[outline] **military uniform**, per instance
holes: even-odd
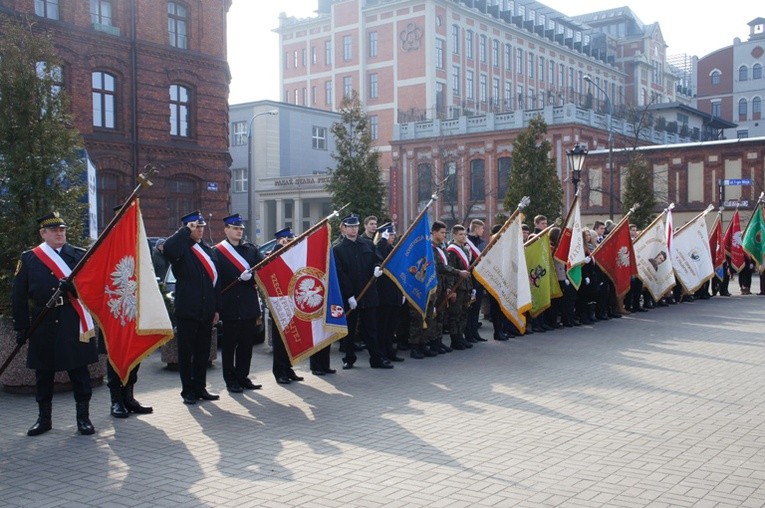
[[[448,264],[453,270],[448,276],[446,280],[448,288],[455,288],[456,299],[449,302],[447,309],[447,324],[451,339],[451,347],[457,349],[465,349],[467,343],[464,338],[464,334],[467,320],[467,313],[470,305],[472,282],[470,278],[457,282],[456,272],[460,270],[469,270],[472,255],[466,245],[461,246],[452,242],[447,249],[447,256]]]
[[[379,299],[378,316],[380,344],[382,355],[390,361],[403,361],[403,358],[397,357],[394,342],[394,337],[398,323],[403,296],[399,288],[387,275],[383,275],[376,281]],[[378,239],[375,249],[377,259],[380,264],[389,256],[394,247],[388,242],[389,235],[395,235],[392,224],[388,223],[378,227]]]
[[[81,336],[80,329],[81,317],[75,309],[76,300],[74,292],[67,283],[62,294],[45,314],[29,338],[27,367],[36,371],[36,398],[39,408],[39,417],[36,424],[28,430],[28,435],[37,435],[52,429],[51,417],[55,371],[66,370],[72,383],[77,412],[78,430],[83,434],[92,434],[94,430],[89,418],[89,403],[92,394],[88,365],[98,361],[98,353],[93,330]],[[71,270],[84,255],[84,250],[65,243],[57,250],[44,242],[37,248],[23,253],[13,282],[12,299],[12,314],[18,342],[24,343],[31,324],[46,308],[46,304],[59,286],[59,277],[49,264],[62,262]],[[55,211],[38,220],[41,231],[61,231],[67,226]]]

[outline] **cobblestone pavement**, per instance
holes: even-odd
[[[156,352],[142,365],[137,386],[138,399],[155,407],[155,414],[119,420],[110,418],[107,387],[96,388],[91,410],[96,436],[77,436],[71,392],[54,396],[54,429],[41,437],[29,438],[24,433],[37,416],[33,397],[0,393],[0,504],[7,506],[324,506],[328,507],[417,506],[437,507],[510,506],[764,506],[765,498],[765,297],[737,296],[671,306],[589,326],[538,334],[502,343],[490,340],[471,349],[424,360],[408,359],[391,371],[369,369],[364,352],[355,369],[320,378],[311,375],[305,363],[297,367],[307,380],[287,386],[275,384],[265,346],[255,346],[253,379],[264,384],[263,390],[231,395],[222,390],[221,401],[182,405],[178,372],[167,371]],[[207,376],[213,391],[224,389],[218,361]],[[491,338],[489,322],[481,329],[484,337]],[[335,349],[332,366],[341,366]]]

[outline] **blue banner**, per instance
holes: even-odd
[[[347,326],[346,317],[343,308],[343,299],[341,293],[337,276],[335,261],[332,249],[330,247],[329,252],[329,265],[327,281],[327,299],[325,321],[326,325],[341,326]]]
[[[412,226],[405,236],[400,239],[392,255],[383,268],[384,272],[393,280],[414,308],[425,316],[427,308],[427,302],[431,294],[436,290],[437,282],[433,252],[430,236],[430,229],[428,215],[426,211],[417,223]]]

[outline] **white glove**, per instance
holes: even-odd
[[[406,297],[404,296],[402,296],[402,305],[406,303]]]
[[[476,290],[474,289],[472,289],[470,294],[472,299],[476,297]]]
[[[585,277],[585,283],[589,285],[590,283],[590,279],[589,277]]]
[[[349,305],[351,309],[352,310],[357,308],[357,302],[355,298],[355,297],[351,296],[348,300]]]
[[[585,263],[590,263],[592,260],[593,259],[589,256],[586,256],[584,259]]]
[[[240,274],[239,279],[242,281],[248,281],[252,279],[252,272],[249,270],[245,270]]]
[[[564,279],[564,282],[566,286],[569,286],[570,285],[570,281],[568,279]]]
[[[382,238],[386,240],[388,240],[390,237],[390,233],[386,230],[381,235]]]
[[[383,271],[379,266],[375,266],[373,273],[373,274],[375,278],[379,278],[383,273]]]

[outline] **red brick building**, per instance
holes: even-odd
[[[230,77],[226,56],[226,15],[232,0],[193,0],[175,1],[153,0],[0,0],[0,13],[28,17],[37,29],[50,31],[63,64],[61,71],[61,83],[71,98],[75,126],[83,136],[86,150],[97,169],[97,184],[99,229],[111,219],[113,206],[121,203],[136,185],[136,178],[147,163],[155,164],[160,171],[152,186],[140,195],[148,235],[164,236],[177,229],[180,215],[198,208],[215,219],[227,215],[229,195],[228,111],[227,102]]]

